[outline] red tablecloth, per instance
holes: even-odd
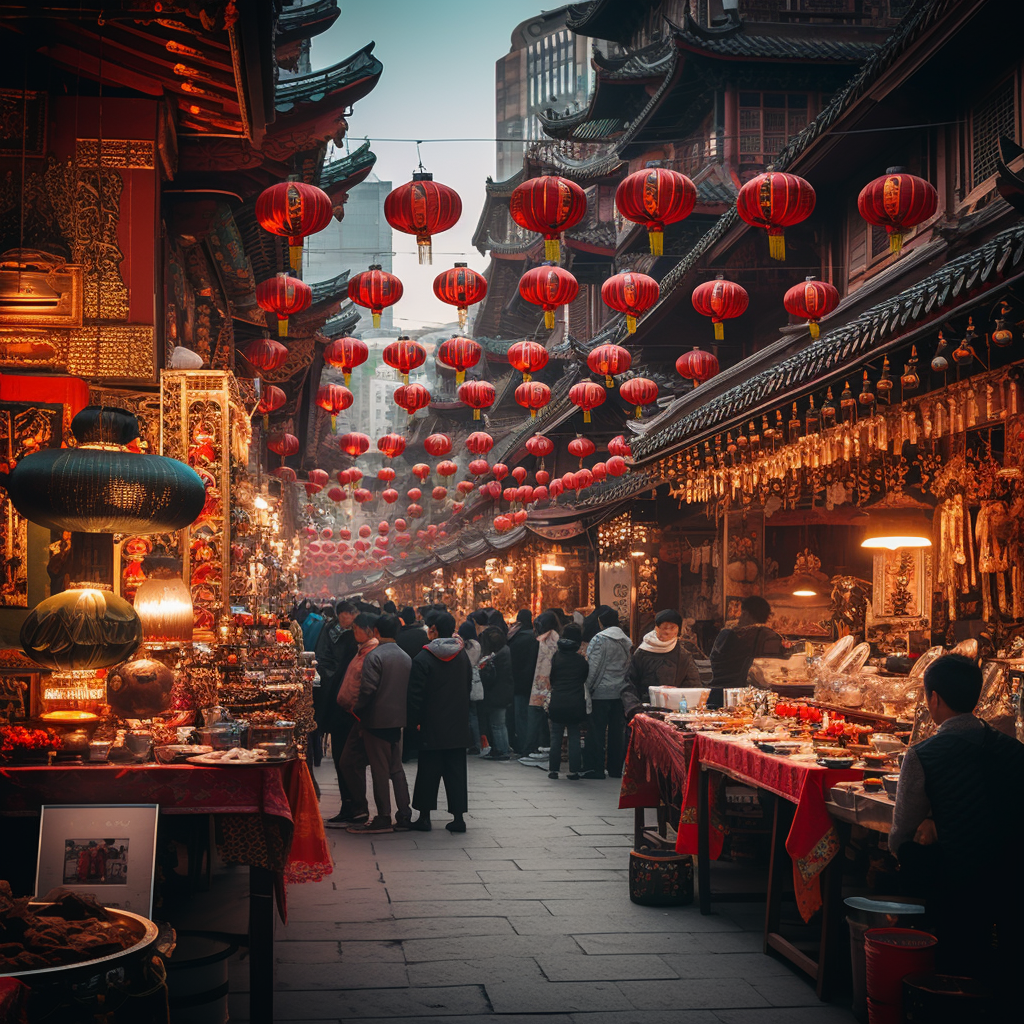
[[[839,838],[825,804],[826,793],[839,782],[860,779],[861,771],[824,769],[815,764],[763,753],[747,741],[727,739],[701,732],[696,738],[691,760],[676,848],[680,852],[697,853],[697,811],[701,764],[724,770],[742,782],[766,790],[795,804],[796,810],[785,845],[793,864],[793,879],[798,907],[805,922],[821,907],[820,873],[840,850]],[[710,855],[715,860],[721,853],[724,835],[712,819],[710,835]]]
[[[657,807],[661,801],[659,779],[667,779],[673,791],[683,795],[686,789],[689,768],[686,744],[682,733],[658,719],[639,714],[632,719],[620,793],[619,808]]]
[[[36,815],[43,804],[157,803],[162,814],[216,814],[219,846],[225,861],[261,867],[279,874],[283,882],[318,881],[334,870],[308,765],[299,759],[280,764],[249,766],[204,767],[192,765],[88,765],[32,767],[5,767],[0,770],[0,815]],[[283,916],[283,888],[279,893]]]

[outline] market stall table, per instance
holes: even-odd
[[[215,767],[152,764],[16,766],[0,767],[0,815],[37,817],[43,804],[158,804],[162,815],[217,815],[220,851],[226,862],[248,865],[250,874],[249,925],[251,1012],[254,1024],[270,1024],[273,1020],[273,920],[275,893],[281,918],[286,919],[286,884],[320,880],[333,870],[311,777],[304,761],[290,760],[282,763]]]
[[[676,847],[678,852],[696,854],[701,914],[711,913],[710,861],[721,856],[725,832],[712,821],[711,772],[717,772],[743,784],[775,795],[764,937],[765,951],[773,950],[815,978],[818,996],[826,999],[831,975],[830,955],[840,942],[838,908],[841,879],[840,865],[829,868],[840,849],[840,839],[826,806],[826,797],[834,784],[861,778],[861,771],[824,769],[816,764],[810,755],[782,756],[763,753],[746,739],[699,732],[694,742]],[[787,854],[791,862],[796,903],[802,919],[807,923],[818,909],[823,910],[816,961],[779,933],[783,884],[782,860]],[[822,900],[821,881],[825,881],[826,897]]]

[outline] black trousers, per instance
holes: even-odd
[[[341,764],[341,759],[348,737],[356,723],[356,719],[350,714],[339,709],[336,714],[330,729],[332,757],[336,771],[341,798],[342,807],[347,811],[352,804],[353,798],[345,779]]]
[[[443,779],[448,805],[448,811],[452,814],[462,814],[468,810],[467,748],[461,748],[433,750],[421,749],[418,758],[418,767],[411,806],[417,810],[429,812],[436,810],[440,784]]]
[[[587,771],[604,772],[606,756],[605,736],[607,732],[607,774],[614,776],[621,776],[625,754],[625,719],[621,698],[613,699],[593,699],[592,704],[592,711],[588,726],[584,758]]]

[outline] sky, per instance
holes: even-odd
[[[454,188],[462,197],[463,214],[456,226],[433,239],[434,266],[418,266],[414,236],[394,232],[394,272],[404,284],[404,297],[394,308],[397,329],[434,328],[455,319],[455,309],[438,301],[432,293],[433,277],[459,260],[482,272],[488,262],[470,243],[483,205],[485,179],[495,173],[495,142],[494,73],[496,60],[510,50],[510,35],[518,23],[546,9],[540,0],[486,0],[477,4],[453,0],[341,0],[341,15],[329,31],[312,40],[311,64],[315,71],[343,60],[371,40],[385,69],[374,91],[356,103],[349,121],[348,139],[353,149],[369,136],[377,161],[373,173],[397,186],[410,180],[418,162],[415,143],[379,141],[385,139],[487,139],[483,142],[424,143],[421,147],[422,162],[436,180]]]

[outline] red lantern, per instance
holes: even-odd
[[[442,486],[435,486],[432,491],[431,497],[436,501],[444,501],[447,497],[447,489]]]
[[[536,457],[541,458],[551,454],[554,449],[554,443],[547,437],[543,435],[534,435],[526,441],[525,445],[528,452]]]
[[[353,467],[348,470],[349,481],[352,483],[356,483],[364,477],[362,471],[355,467]],[[369,440],[367,437],[367,443]]]
[[[527,476],[527,471],[525,467],[521,466],[516,466],[511,471],[512,478],[519,484],[523,484]]]
[[[354,500],[360,504],[364,504],[372,500],[373,497],[372,492],[365,488],[359,488],[354,491],[353,496]]]
[[[468,468],[470,473],[475,476],[482,476],[486,474],[490,471],[490,464],[484,459],[478,459],[470,462]]]
[[[631,366],[632,355],[625,349],[615,344],[606,344],[597,347],[588,354],[587,361],[588,368],[593,372],[605,376],[605,387],[611,389],[614,385],[613,376],[628,371]]]
[[[626,441],[623,435],[619,435],[609,441],[607,447],[610,455],[616,456],[631,457],[631,446]]]
[[[439,463],[435,469],[439,477],[445,478],[453,476],[458,472],[458,467],[456,463],[450,460],[446,460]]]
[[[386,503],[390,505],[397,501],[400,495],[398,491],[389,487],[382,492],[381,496]]]
[[[579,287],[574,275],[560,267],[546,264],[534,268],[524,274],[519,283],[519,295],[526,301],[543,308],[545,315],[545,328],[552,329],[555,324],[555,308],[570,303],[577,297]]]
[[[541,176],[529,180],[515,188],[510,198],[509,213],[515,222],[528,230],[543,234],[545,239],[545,259],[556,262],[560,259],[559,234],[582,220],[586,213],[587,203],[583,189],[574,182],[559,176]]]
[[[487,294],[487,283],[485,277],[473,270],[469,269],[467,263],[455,263],[454,269],[443,272],[436,277],[433,283],[434,295],[443,302],[457,307],[458,311],[460,330],[465,330],[467,321],[467,307],[481,301]],[[439,355],[443,362],[448,361]]]
[[[656,401],[659,389],[656,383],[648,378],[640,377],[634,377],[624,383],[620,388],[620,395],[627,402],[635,406],[635,414],[637,419],[641,418],[643,406],[652,404]]]
[[[284,483],[294,483],[297,479],[297,475],[294,469],[286,466],[282,466],[273,470],[273,475],[279,479]]]
[[[382,482],[389,483],[395,479],[396,475],[396,471],[391,467],[383,467],[377,471],[377,479]]]
[[[685,378],[693,380],[696,386],[710,379],[719,372],[719,363],[717,357],[696,347],[689,352],[683,354],[676,360],[676,368],[678,373]]]
[[[574,488],[577,492],[588,488],[594,483],[594,477],[592,473],[589,469],[584,468],[573,474],[573,480]]]
[[[568,447],[569,453],[580,460],[580,468],[582,468],[582,460],[595,452],[596,448],[595,443],[588,438],[578,436],[569,442]]]
[[[263,415],[264,430],[268,429],[269,414],[283,407],[286,401],[286,394],[281,388],[271,385],[263,385],[261,392],[261,398],[255,410]]]
[[[264,230],[276,235],[288,238],[291,268],[297,272],[301,271],[302,246],[303,238],[323,230],[330,222],[333,213],[331,201],[327,193],[315,186],[296,181],[281,182],[265,189],[257,199],[255,207],[256,220]]]
[[[256,369],[265,373],[273,372],[284,365],[289,355],[289,350],[279,342],[268,338],[259,338],[250,342],[243,351],[244,358]]]
[[[503,514],[495,517],[493,523],[495,530],[500,533],[506,532],[512,528],[512,519],[508,516]]]
[[[389,533],[391,528],[389,523],[385,520],[378,523],[378,532],[381,536],[385,536]]]
[[[420,488],[414,488],[407,490],[407,499],[412,502],[416,502],[420,500],[422,496],[422,492]]]
[[[371,310],[373,327],[379,327],[382,309],[392,305],[401,299],[403,292],[403,285],[397,277],[388,272],[382,270],[380,264],[372,264],[367,271],[361,272],[348,281],[348,297],[355,303]]]
[[[319,386],[315,402],[317,406],[328,412],[331,416],[331,425],[332,433],[336,428],[336,418],[338,413],[347,409],[352,405],[354,399],[352,393],[344,386],[332,383],[327,383]]]
[[[477,431],[470,434],[466,441],[466,447],[469,452],[476,455],[485,455],[492,449],[494,442],[490,434],[481,431]]]
[[[584,410],[584,423],[591,423],[591,410],[604,403],[606,392],[602,386],[592,381],[583,381],[573,385],[569,392],[569,398],[572,403]]]
[[[423,510],[422,506],[416,503],[413,503],[407,506],[407,515],[413,519],[420,518],[423,514]]]
[[[395,529],[399,531],[403,531],[406,529],[407,525],[405,520],[401,518],[397,518],[395,522]]]
[[[816,198],[814,188],[804,179],[792,174],[770,171],[755,176],[741,187],[737,200],[737,207],[740,218],[749,224],[767,229],[769,239],[769,254],[772,259],[785,260],[785,246],[783,229],[803,221],[813,212]]]
[[[424,364],[426,357],[426,350],[420,345],[408,337],[401,337],[396,341],[391,343],[384,348],[382,358],[385,363],[397,370],[401,375],[404,384],[408,384],[408,376],[410,372]]]
[[[413,383],[415,384],[402,385],[394,391],[394,399],[396,404],[407,412],[411,418],[418,410],[427,407],[431,400],[431,394],[423,384]]]
[[[793,286],[785,294],[783,304],[789,315],[809,321],[809,333],[812,338],[817,338],[820,334],[818,320],[832,312],[837,306],[840,300],[839,292],[832,284],[807,277],[804,283]]]
[[[572,490],[575,486],[575,474],[571,472],[568,472],[562,475],[561,481],[563,488],[567,490]]]
[[[310,482],[305,482],[304,487],[307,496],[311,497],[323,490],[323,486]]]
[[[338,441],[340,450],[353,458],[357,458],[368,451],[370,443],[370,439],[364,434],[357,432],[352,432],[341,436]]]
[[[678,172],[663,168],[646,168],[628,175],[617,187],[615,201],[618,211],[626,220],[647,225],[651,254],[658,256],[663,255],[663,233],[665,224],[675,223],[684,219],[693,211],[697,197],[696,188],[690,179]]]
[[[298,278],[280,271],[275,277],[263,281],[256,285],[255,294],[257,303],[263,310],[277,314],[279,337],[286,337],[288,333],[288,318],[293,314],[303,311],[312,304],[312,290],[309,285]]]
[[[279,455],[283,458],[297,454],[299,450],[299,439],[290,433],[280,432],[271,435],[268,439],[267,445],[269,450]]]
[[[471,339],[458,336],[453,336],[440,344],[437,353],[437,360],[444,365],[456,370],[456,383],[461,384],[465,379],[465,371],[478,363],[482,353],[481,345]]]
[[[368,347],[363,341],[349,337],[342,337],[331,341],[325,348],[323,356],[324,363],[329,366],[343,371],[346,386],[349,384],[352,370],[366,361],[368,357]]]
[[[405,437],[396,433],[388,433],[378,439],[377,446],[387,459],[392,459],[403,453],[407,445]]]
[[[459,386],[457,394],[460,401],[474,410],[473,415],[474,420],[480,420],[480,411],[490,407],[495,401],[496,393],[493,385],[486,381],[470,381]]]
[[[635,333],[637,318],[657,303],[660,293],[659,284],[650,276],[635,272],[626,272],[612,276],[605,281],[601,289],[602,301],[610,308],[626,315],[628,333]]]
[[[463,480],[456,485],[456,489],[460,495],[466,495],[473,491],[475,486],[471,481]]]
[[[424,448],[429,455],[433,457],[438,457],[446,455],[452,451],[452,443],[451,439],[448,435],[441,433],[436,433],[428,436],[424,441]]]
[[[462,212],[462,201],[455,189],[433,181],[433,176],[429,172],[421,171],[413,174],[412,180],[396,188],[384,200],[384,215],[389,224],[398,231],[416,236],[420,264],[432,264],[431,235],[445,231],[456,224]]]
[[[508,466],[502,463],[495,463],[491,470],[495,481],[500,481],[509,475],[509,471]]]
[[[512,504],[515,500],[515,496],[516,488],[512,487],[508,487],[502,490],[502,496],[505,501]]]
[[[606,478],[607,474],[606,466],[604,462],[597,462],[590,468],[595,482],[601,482]]]
[[[715,280],[705,282],[697,287],[692,294],[692,303],[697,312],[712,319],[715,340],[724,340],[723,320],[740,316],[748,307],[749,300],[746,290],[741,286],[718,275]]]
[[[329,482],[329,474],[325,471],[321,469],[313,469],[308,472],[307,477],[310,482],[322,488]]]
[[[613,456],[605,462],[606,469],[608,474],[614,477],[618,477],[623,475],[628,471],[628,467],[624,459],[620,456]]]
[[[900,252],[906,231],[932,217],[937,210],[938,196],[936,189],[925,179],[906,173],[895,167],[887,169],[886,174],[870,182],[860,193],[858,199],[858,210],[862,218],[874,226],[885,227],[889,234],[890,252],[895,254]]]
[[[532,378],[532,374],[542,369],[548,363],[549,355],[543,345],[532,341],[523,341],[513,344],[509,349],[507,355],[508,361],[512,367],[522,373],[524,382],[529,382]]]
[[[557,501],[557,497],[564,492],[564,486],[561,479],[557,477],[551,481],[548,487],[548,493],[553,501]]]
[[[551,478],[549,473],[544,470],[539,470],[535,475],[536,482],[540,485],[546,485],[549,483]]]
[[[429,465],[421,463],[417,463],[413,467],[411,472],[414,476],[422,481],[429,477],[431,470]]]
[[[338,486],[332,486],[327,492],[327,496],[334,502],[339,503],[347,498],[347,492],[342,488]]]
[[[550,388],[545,384],[535,381],[529,381],[518,385],[514,394],[516,402],[522,407],[530,410],[531,418],[536,418],[538,410],[548,405],[551,398]]]

